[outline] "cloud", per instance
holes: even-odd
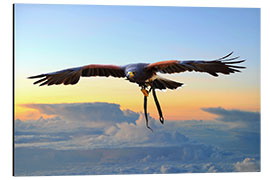
[[[64,141],[70,139],[70,137],[68,136],[62,136],[46,135],[37,134],[33,135],[34,134],[30,135],[25,135],[15,136],[15,143],[19,143],[17,144],[24,143],[32,143],[49,142],[53,142]]]
[[[253,158],[245,158],[242,162],[238,162],[234,164],[235,170],[239,172],[256,172],[260,171],[260,167],[258,162],[254,160],[256,159]]]
[[[42,113],[48,115],[54,115],[66,121],[87,122],[104,122],[112,124],[113,123],[126,122],[131,123],[138,119],[139,114],[135,112],[128,110],[124,110],[122,111],[119,104],[97,102],[95,103],[76,103],[54,104],[26,104],[24,105],[25,107],[34,109],[38,110]]]
[[[204,110],[213,113],[220,114],[216,121],[205,121],[201,120],[185,121],[168,121],[162,126],[159,121],[149,117],[150,126],[154,129],[154,134],[146,128],[145,123],[144,115],[130,110],[121,110],[119,105],[106,103],[74,103],[70,104],[30,104],[25,106],[36,109],[48,115],[56,116],[52,118],[45,118],[41,117],[36,120],[21,121],[18,118],[15,122],[16,146],[19,147],[33,146],[60,149],[80,149],[110,147],[125,147],[148,146],[179,146],[185,143],[190,143],[190,140],[208,144],[213,144],[218,147],[224,148],[230,151],[231,149],[247,153],[260,153],[260,129],[254,130],[254,126],[259,126],[259,117],[258,113],[248,112],[236,110],[226,110],[222,108],[204,108]],[[253,127],[240,126],[232,128],[230,123],[234,123],[239,120],[243,123],[254,123]],[[248,117],[249,113],[254,115],[248,122],[239,117]],[[236,144],[232,149],[230,145],[232,143]],[[228,125],[226,118],[231,118]],[[112,113],[112,121],[110,121],[110,113]],[[111,111],[108,113],[108,108]]]
[[[52,119],[40,119],[36,121],[24,121],[16,120],[15,125],[16,143],[16,147],[31,147],[29,146],[58,149],[78,149],[101,148],[108,147],[113,148],[117,147],[160,146],[178,146],[189,142],[189,138],[182,134],[174,130],[170,131],[164,130],[162,125],[156,120],[150,117],[149,116],[150,126],[154,129],[154,133],[146,128],[144,116],[142,113],[139,118],[133,123],[122,122],[100,128],[100,127],[93,128],[87,126],[81,127],[76,124],[76,126],[72,126],[63,120],[51,118]],[[47,138],[43,138],[45,134]]]
[[[220,132],[216,132],[216,135],[220,134],[221,135],[223,134],[222,138],[224,139],[222,143],[225,143],[227,139],[228,139],[227,146],[231,146],[228,144],[236,144],[231,148],[236,151],[240,151],[243,153],[253,153],[260,154],[260,112],[254,112],[238,110],[227,110],[223,108],[219,107],[217,108],[201,108],[205,111],[217,115],[216,122],[215,124],[219,126],[219,128],[215,128],[215,130],[221,130]],[[214,130],[213,133],[214,135]]]
[[[71,103],[69,104],[26,104],[23,106],[37,110],[43,114],[48,115],[52,115],[55,117],[49,118],[43,118],[42,116],[38,119],[23,121],[19,119],[15,120],[15,133],[35,133],[33,132],[42,133],[53,133],[66,132],[70,133],[73,132],[77,132],[81,134],[90,134],[103,132],[105,128],[106,128],[121,122],[135,123],[140,114],[129,110],[121,110],[119,105],[115,104],[103,103]]]
[[[210,163],[207,163],[203,165],[203,169],[207,172],[212,173],[214,173],[218,171],[216,170],[214,165]]]
[[[253,128],[259,128],[260,117],[260,113],[258,112],[254,112],[238,110],[227,110],[223,108],[219,107],[215,108],[202,108],[203,111],[208,112],[212,114],[218,115],[218,119],[217,117],[216,120],[219,121],[237,124],[236,125],[235,127],[240,127],[238,126]],[[256,127],[253,126],[255,125]]]
[[[245,165],[249,167],[255,167],[251,165],[253,161],[259,162],[260,156],[260,130],[250,126],[251,124],[259,126],[259,116],[255,113],[236,110],[226,110],[222,108],[210,108],[206,111],[220,115],[215,121],[194,120],[192,121],[166,121],[164,126],[158,121],[149,116],[149,122],[154,132],[146,128],[144,114],[134,112],[130,110],[121,110],[119,105],[106,103],[76,103],[74,104],[33,104],[25,106],[37,109],[44,114],[53,115],[53,118],[45,118],[41,117],[35,120],[22,121],[18,119],[15,122],[15,152],[17,155],[16,162],[29,162],[29,167],[23,163],[19,165],[16,171],[22,174],[27,171],[27,167],[35,169],[34,165],[38,162],[44,162],[44,166],[36,167],[36,171],[33,171],[33,175],[41,174],[43,175],[54,174],[91,174],[148,173],[170,173],[193,172],[230,172],[236,170],[243,170]],[[60,166],[45,171],[44,167],[49,168],[53,162]],[[251,113],[255,117],[248,120],[240,119],[246,117]],[[110,118],[109,113],[113,113],[111,122]],[[248,160],[244,161],[248,156],[252,161]],[[77,164],[71,167],[67,164]],[[225,119],[230,117],[230,121]]]
[[[180,147],[138,147],[116,148],[109,149],[107,148],[103,148],[83,150],[59,150],[39,148],[16,148],[15,155],[15,169],[16,175],[67,175],[74,174],[72,175],[81,174],[120,174],[155,173],[173,173],[196,172],[209,172],[209,170],[213,170],[214,165],[207,163],[210,161],[216,161],[215,156],[211,155],[217,152],[211,151],[211,147],[206,148],[205,145],[190,145],[183,145]],[[232,171],[222,165],[223,161],[218,161],[215,166],[219,167],[220,171]],[[202,151],[206,151],[203,154]],[[229,156],[227,159],[231,159]]]
[[[176,145],[188,142],[188,138],[182,134],[178,132],[173,130],[174,131],[169,132],[163,129],[163,127],[160,123],[160,122],[150,117],[149,118],[150,125],[154,130],[154,132],[152,132],[146,128],[144,116],[145,115],[141,114],[138,120],[133,124],[134,123],[117,123],[117,125],[108,129],[103,137],[111,139],[111,141],[115,141],[125,143],[130,145],[130,146],[135,144],[140,145],[153,145],[157,146],[172,145]]]
[[[160,169],[160,172],[164,174],[173,173],[183,173],[188,172],[186,170],[182,170],[173,166],[166,165],[162,165]]]
[[[149,116],[149,124],[154,129],[154,133],[146,128],[145,119],[143,114],[134,112],[130,110],[121,110],[119,105],[106,103],[75,103],[73,104],[32,104],[24,105],[30,108],[36,109],[44,114],[49,115],[53,115],[56,117],[50,118],[46,118],[41,117],[37,120],[20,121],[18,118],[15,123],[16,147],[27,147],[31,146],[38,147],[60,149],[84,149],[91,148],[114,147],[157,146],[177,146],[189,141],[188,137],[175,130],[169,131],[165,129],[163,125],[158,121]],[[45,135],[49,136],[46,138],[43,136]]]

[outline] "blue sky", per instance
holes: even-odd
[[[233,50],[239,55],[249,59],[248,65],[253,66],[257,69],[259,64],[255,59],[259,59],[260,29],[260,9],[224,8],[199,8],[177,7],[155,7],[109,6],[57,5],[32,5],[16,4],[16,11],[16,46],[17,48],[16,55],[26,61],[29,69],[36,66],[36,61],[35,57],[38,56],[40,64],[49,63],[49,68],[56,68],[64,62],[66,66],[78,66],[78,64],[88,64],[92,61],[99,63],[109,63],[122,64],[145,61],[151,62],[171,58],[183,59],[198,58],[215,58],[223,55]]]

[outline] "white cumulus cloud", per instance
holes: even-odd
[[[236,171],[241,172],[256,172],[260,171],[260,168],[258,162],[256,162],[254,158],[247,158],[243,160],[243,161],[235,163],[234,166]]]

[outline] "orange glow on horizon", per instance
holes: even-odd
[[[62,85],[58,86],[47,86],[41,87],[33,85],[33,80],[26,79],[25,77],[16,77],[15,90],[15,118],[24,120],[31,119],[37,119],[43,116],[44,118],[51,117],[45,114],[41,114],[38,110],[30,109],[23,106],[20,104],[39,104],[44,103],[48,104],[69,103],[80,103],[103,102],[120,104],[121,109],[129,109],[136,112],[143,112],[143,96],[138,85],[134,84],[122,79],[114,78],[102,78],[98,77],[92,78],[82,78],[78,84],[73,86],[66,86]],[[198,120],[203,119],[210,120],[215,118],[215,115],[202,111],[201,108],[214,107],[221,107],[227,109],[238,109],[252,111],[260,111],[260,91],[258,87],[256,88],[243,89],[235,84],[226,84],[226,81],[221,82],[214,79],[206,79],[206,83],[198,80],[190,78],[188,80],[189,84],[177,90],[168,90],[165,92],[157,91],[157,95],[165,118],[169,120],[190,120],[194,119]],[[158,113],[151,93],[148,99],[148,113],[153,117],[158,119]],[[183,77],[181,81],[177,76],[176,81],[185,82]],[[236,86],[232,89],[232,85]],[[215,83],[215,86],[211,85]]]
[[[53,115],[49,115],[42,113],[40,113],[37,109],[29,108],[26,107],[22,105],[15,105],[15,120],[18,119],[23,120],[21,121],[30,120],[37,120],[41,117],[46,118],[51,118],[55,116]]]

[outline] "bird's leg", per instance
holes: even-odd
[[[153,133],[153,131],[149,126],[148,121],[147,106],[147,100],[149,93],[145,88],[147,87],[144,85],[142,87],[141,85],[141,90],[144,95],[144,111],[146,122],[146,127],[152,131]]]
[[[152,92],[155,102],[156,106],[158,110],[159,116],[160,116],[159,119],[162,124],[164,124],[164,119],[160,105],[156,95],[155,88],[152,88]]]
[[[148,122],[147,108],[147,96],[144,96],[144,110],[146,122],[146,127],[152,131],[153,133],[153,130],[149,127]]]

